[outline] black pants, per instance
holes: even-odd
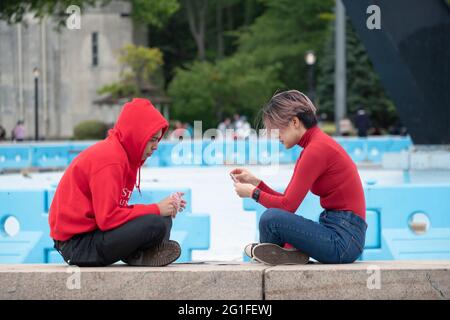
[[[59,241],[55,241],[55,248],[63,257],[66,262],[71,265],[84,266],[106,266],[127,258],[139,250],[143,250],[158,245],[163,241],[169,240],[172,226],[172,218],[152,214],[148,214],[132,220],[114,229],[105,232],[98,230],[89,233],[79,234],[64,242]]]

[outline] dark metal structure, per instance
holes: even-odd
[[[394,102],[403,123],[407,128],[415,144],[450,144],[450,7],[447,0],[343,0],[347,13],[360,38],[367,50],[369,56],[387,92]],[[366,11],[370,5],[376,5],[380,8],[381,29],[368,29],[367,21],[371,14]]]

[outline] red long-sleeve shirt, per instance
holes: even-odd
[[[307,130],[298,143],[304,149],[296,163],[293,175],[283,194],[273,190],[262,181],[257,187],[260,191],[259,203],[268,208],[276,208],[295,213],[309,191],[320,197],[320,203],[323,208],[329,210],[342,210],[351,211],[364,219],[366,211],[363,187],[356,166],[344,149],[332,138],[323,132],[316,126]]]

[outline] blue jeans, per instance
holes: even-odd
[[[342,211],[324,210],[320,216],[319,223],[283,210],[271,208],[266,210],[261,217],[259,224],[260,238],[260,243],[273,243],[282,246],[286,243],[288,243],[321,263],[351,263],[358,259],[362,252],[364,247],[367,224],[362,218],[350,211]]]

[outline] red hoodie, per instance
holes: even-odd
[[[168,125],[167,121],[149,101],[145,99],[136,98],[125,104],[113,129],[109,131],[109,136],[104,140],[99,142],[80,153],[68,167],[59,183],[49,211],[50,235],[55,240],[65,241],[78,234],[89,232],[98,229],[105,231],[115,228],[137,217],[147,214],[160,214],[157,204],[140,204],[129,206],[128,201],[135,187],[137,174],[144,161],[141,160],[147,143],[161,128],[163,135],[167,131]],[[139,189],[139,180],[137,185]]]

